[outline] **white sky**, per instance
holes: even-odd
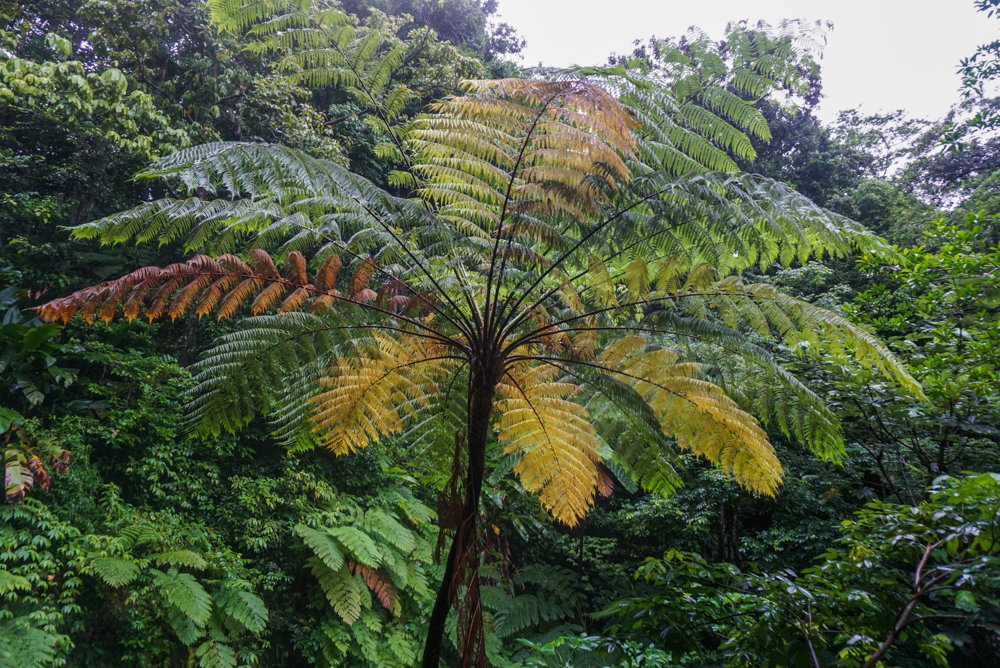
[[[943,116],[958,99],[959,78],[956,72],[959,60],[972,54],[978,45],[1000,38],[1000,20],[975,11],[973,0],[499,0],[500,20],[510,24],[528,41],[523,66],[603,65],[611,52],[629,53],[636,38],[680,36],[693,24],[719,38],[728,20],[763,19],[774,25],[783,18],[823,19],[835,23],[821,61],[825,96],[817,111],[822,120],[832,121],[839,110],[859,107],[868,113],[905,109],[911,117],[934,119]]]

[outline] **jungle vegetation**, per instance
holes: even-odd
[[[953,113],[942,120],[846,110],[829,126],[813,115],[822,92],[823,22],[728,23],[720,41],[697,29],[569,70],[522,67],[523,42],[490,1],[328,2],[321,0],[49,0],[0,4],[0,421],[6,491],[0,510],[0,665],[35,666],[459,666],[1000,666],[999,254],[994,44],[970,49]],[[993,15],[999,2],[979,0],[976,8]]]

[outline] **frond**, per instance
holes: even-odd
[[[309,399],[314,407],[313,420],[322,445],[341,455],[364,447],[371,441],[378,441],[382,435],[399,432],[404,427],[404,417],[417,418],[420,411],[432,407],[432,397],[456,367],[457,361],[452,359],[448,349],[437,343],[415,335],[392,336],[381,332],[374,332],[375,346],[362,355],[334,359],[319,382],[320,392]]]
[[[877,368],[882,374],[895,380],[908,392],[919,398],[923,398],[922,389],[909,373],[906,367],[873,335],[837,313],[781,293],[770,284],[746,284],[737,277],[729,277],[706,288],[702,294],[696,293],[682,301],[688,309],[711,302],[711,306],[729,326],[742,322],[766,335],[776,332],[786,345],[801,354],[810,349],[826,351],[841,359],[854,361],[865,367]]]
[[[166,601],[173,606],[195,625],[202,627],[207,623],[212,611],[212,599],[200,583],[187,573],[179,573],[174,568],[166,572],[154,570],[150,571],[155,575],[153,583],[160,591]]]
[[[529,366],[525,363],[518,363],[509,370],[497,387],[501,398],[497,405],[499,431],[498,440],[507,454],[519,454],[520,458],[514,469],[526,490],[539,494],[542,503],[556,519],[573,527],[586,513],[593,502],[597,486],[600,445],[584,408],[570,399],[579,389],[576,385],[557,381],[559,370],[547,365]]]
[[[155,555],[153,559],[157,565],[183,566],[198,570],[204,570],[208,565],[203,556],[190,550],[175,550]]]
[[[657,417],[664,433],[674,437],[679,448],[695,453],[719,465],[742,485],[754,491],[774,495],[782,477],[782,468],[765,433],[754,418],[742,410],[721,388],[696,377],[699,370],[697,365],[679,362],[676,354],[666,349],[648,349],[646,338],[634,335],[620,340],[606,350],[599,358],[601,364],[624,382],[632,386],[646,402]]]
[[[4,619],[0,624],[0,658],[10,665],[26,668],[48,668],[56,659],[60,636],[34,627],[26,616]]]
[[[537,213],[594,211],[607,197],[593,179],[597,173],[610,187],[631,177],[624,160],[633,154],[637,146],[632,130],[638,126],[625,108],[602,88],[581,80],[548,82],[507,79],[496,81],[466,81],[469,94],[434,104],[433,115],[423,116],[410,126],[406,139],[417,157],[412,171],[424,178],[426,184],[419,192],[427,201],[446,208],[461,203],[467,208],[450,208],[449,214],[468,221],[468,225],[494,233],[507,215],[517,218]]]
[[[141,569],[140,565],[135,562],[112,556],[95,557],[88,565],[88,570],[96,575],[108,585],[114,587],[120,587],[128,584],[137,578]]]
[[[228,627],[249,631],[255,634],[263,633],[268,620],[268,612],[262,600],[250,591],[245,588],[249,584],[244,581],[237,581],[227,584],[214,595],[213,600],[216,610]]]
[[[331,570],[318,559],[311,557],[310,562],[313,573],[338,616],[348,625],[354,624],[360,617],[364,600],[362,594],[365,590],[357,577],[352,574],[346,564],[337,570]]]
[[[236,653],[229,645],[211,638],[207,639],[195,649],[195,655],[199,661],[199,665],[203,668],[236,668],[238,664]]]

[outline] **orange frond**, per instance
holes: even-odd
[[[317,272],[314,281],[314,285],[316,289],[323,292],[332,290],[335,285],[336,279],[341,269],[342,265],[340,258],[335,254],[328,258],[323,264]]]
[[[304,287],[298,288],[283,302],[279,308],[279,313],[286,313],[298,310],[309,297],[311,293],[307,288]]]
[[[349,293],[353,296],[358,295],[368,284],[374,272],[378,266],[376,260],[371,257],[367,257],[362,262],[349,281]]]
[[[228,294],[224,298],[217,314],[217,319],[221,319],[232,316],[245,302],[253,293],[261,287],[263,280],[256,278],[247,278],[238,285]]]
[[[309,282],[307,274],[307,263],[303,254],[298,251],[292,251],[286,258],[285,262],[286,268],[286,278],[290,281],[299,285],[304,285]]]
[[[274,282],[261,291],[254,301],[251,307],[251,311],[255,315],[266,311],[284,295],[287,290],[286,284],[280,282]]]
[[[396,594],[394,586],[388,574],[381,568],[374,570],[352,560],[348,564],[350,571],[356,575],[360,575],[365,583],[377,597],[384,608],[390,611],[394,610],[396,598]]]

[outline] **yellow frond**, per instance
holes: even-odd
[[[339,455],[348,454],[379,440],[384,435],[401,431],[406,416],[415,416],[419,407],[426,407],[438,390],[438,384],[446,380],[456,367],[456,361],[447,358],[447,349],[435,342],[417,335],[377,332],[373,335],[376,345],[361,351],[358,356],[336,358],[320,383],[322,391],[312,398],[314,431],[319,434],[321,444]]]
[[[744,487],[771,496],[775,494],[783,476],[782,467],[766,434],[754,417],[744,411],[718,386],[698,378],[699,364],[679,362],[677,354],[667,349],[646,350],[648,343],[644,337],[631,335],[614,342],[605,349],[600,358],[603,367],[617,371],[620,380],[631,385],[654,411],[664,433],[676,439],[678,447],[704,457],[722,468]]]
[[[498,438],[506,453],[522,455],[514,469],[526,490],[539,494],[542,503],[556,519],[570,526],[576,525],[586,514],[593,502],[598,484],[599,443],[584,408],[570,399],[579,388],[575,385],[554,380],[560,371],[548,365],[533,366],[524,363],[513,365],[497,387],[502,398],[497,405],[500,432]]]
[[[584,80],[547,82],[516,79],[465,82],[468,93],[431,105],[432,115],[414,121],[406,139],[417,160],[412,171],[426,181],[417,194],[441,208],[441,214],[493,232],[500,222],[508,233],[522,238],[541,240],[537,226],[507,225],[506,216],[531,214],[566,215],[580,220],[599,214],[609,197],[593,177],[598,174],[612,191],[632,177],[626,162],[636,155],[638,143],[632,131],[639,127],[629,110],[604,88]]]

